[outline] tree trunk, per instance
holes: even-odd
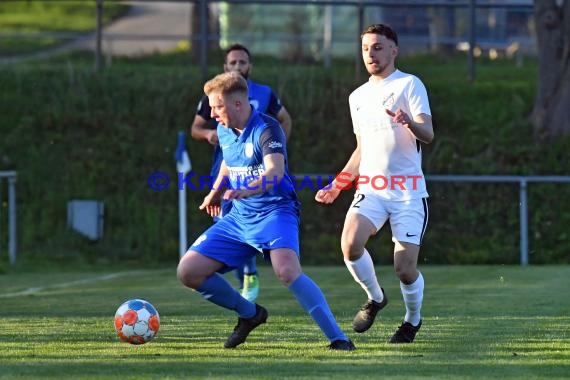
[[[570,0],[535,0],[534,11],[539,59],[539,75],[537,89],[537,94],[532,115],[536,136],[541,139],[570,134]]]

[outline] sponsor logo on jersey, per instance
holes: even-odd
[[[229,176],[231,180],[238,180],[241,178],[252,177],[257,178],[264,174],[264,168],[262,164],[254,166],[240,167],[228,167],[229,171]]]
[[[283,144],[281,142],[277,141],[272,141],[268,143],[268,147],[272,149],[278,148],[282,148],[283,146]]]

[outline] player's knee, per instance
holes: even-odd
[[[361,244],[358,244],[352,239],[342,237],[341,242],[341,251],[342,249],[344,259],[353,261],[358,259],[362,255],[364,248]]]
[[[394,268],[395,270],[396,275],[402,283],[406,284],[410,284],[414,282],[417,277],[417,271],[415,267],[413,266],[401,264],[395,264]]]
[[[177,277],[180,282],[186,286],[188,286],[187,281],[187,274],[185,268],[185,267],[182,262],[180,262],[177,268]]]
[[[177,277],[180,282],[187,287],[195,289],[199,286],[196,282],[189,265],[183,260],[179,264],[177,268]]]
[[[300,275],[300,273],[298,269],[292,266],[283,266],[275,270],[276,275],[279,280],[283,285],[288,286]]]

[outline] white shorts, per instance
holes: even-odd
[[[353,202],[349,208],[348,213],[357,213],[364,216],[371,221],[377,231],[389,220],[394,242],[405,242],[420,245],[426,229],[429,215],[428,211],[427,198],[412,199],[405,201],[390,201],[380,197],[373,193],[364,193],[356,191]]]

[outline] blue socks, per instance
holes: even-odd
[[[338,325],[321,290],[315,282],[305,274],[301,274],[289,287],[289,288],[305,311],[310,315],[330,341],[341,340],[349,340],[343,332]],[[205,280],[197,290],[201,294],[203,298],[217,305],[236,312],[242,318],[252,318],[256,313],[256,307],[254,303],[248,301],[240,295],[222,275],[215,273]]]
[[[257,269],[256,262],[257,256],[252,256],[252,257],[246,260],[243,264],[243,273],[246,275],[250,275],[255,274],[257,273]]]
[[[310,315],[330,341],[341,340],[349,340],[338,325],[330,309],[323,293],[316,283],[308,276],[303,273],[289,286],[289,289],[295,296],[305,311]]]
[[[239,288],[242,289],[244,285],[244,275],[251,275],[257,273],[257,269],[256,262],[257,256],[254,255],[248,259],[240,266],[236,268],[234,272],[235,276],[238,280],[240,285]]]
[[[223,276],[217,273],[214,273],[205,280],[197,290],[201,294],[203,298],[215,304],[230,310],[236,311],[240,318],[250,318],[256,315],[256,308],[254,303],[248,301],[240,295]]]

